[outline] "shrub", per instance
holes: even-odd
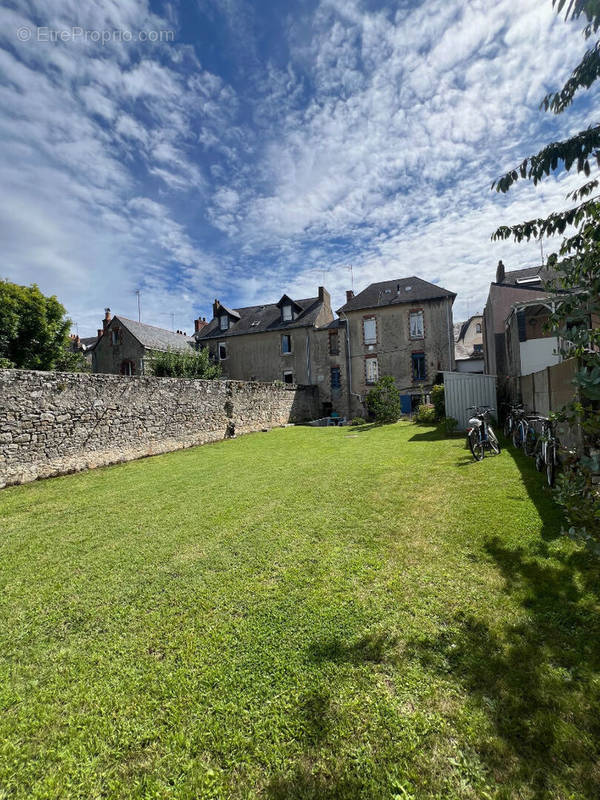
[[[351,424],[353,426],[358,426],[366,424],[366,420],[363,418],[359,416],[352,419]]]
[[[436,413],[435,409],[433,405],[424,403],[419,406],[416,413],[416,422],[420,424],[434,424],[436,421]]]
[[[395,422],[400,418],[401,410],[401,406],[400,393],[392,376],[382,376],[368,394],[366,398],[366,404],[369,411],[375,418],[378,423],[391,423]]]
[[[435,409],[436,420],[441,421],[445,416],[445,393],[443,384],[438,384],[433,387],[431,393],[431,401]]]
[[[455,432],[458,425],[458,421],[452,417],[444,417],[443,420],[444,427],[447,435],[453,435]]]
[[[219,364],[214,364],[206,347],[197,351],[190,348],[189,352],[169,350],[165,352],[155,352],[152,357],[150,368],[151,374],[158,377],[174,377],[194,379],[218,379],[221,375],[221,369]]]

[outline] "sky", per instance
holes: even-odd
[[[82,336],[95,334],[105,309],[137,320],[139,289],[143,322],[191,332],[195,316],[211,317],[214,297],[231,307],[275,302],[285,293],[297,298],[316,296],[319,284],[330,290],[334,309],[343,304],[346,289],[360,290],[372,281],[417,276],[456,292],[455,321],[481,311],[499,258],[508,270],[540,264],[540,245],[490,241],[495,228],[566,207],[565,194],[579,182],[574,175],[553,175],[536,187],[524,180],[503,196],[490,189],[493,180],[548,143],[590,125],[596,90],[581,94],[569,112],[555,117],[538,109],[545,93],[562,85],[587,48],[580,22],[565,22],[553,13],[551,0],[441,0],[389,3],[378,0],[252,0],[191,0],[156,3],[143,0],[4,0],[0,13],[0,276],[57,295]],[[558,243],[547,241],[546,254]]]

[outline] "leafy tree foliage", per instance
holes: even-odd
[[[366,398],[366,404],[369,411],[375,418],[378,423],[392,423],[399,420],[401,413],[401,406],[400,393],[392,376],[382,376],[370,391]]]
[[[62,369],[73,370],[85,369],[81,355],[71,351],[69,345],[69,333],[71,322],[66,316],[65,309],[55,296],[46,297],[35,284],[28,287],[15,284],[5,280],[0,280],[0,367],[42,370]]]
[[[194,379],[217,379],[221,377],[221,366],[212,361],[207,347],[199,350],[194,350],[190,348],[189,352],[169,350],[165,352],[157,352],[153,354],[150,367],[152,374],[158,377],[172,377]]]
[[[600,498],[592,477],[600,471],[600,206],[599,179],[594,177],[566,196],[572,206],[542,219],[532,219],[513,226],[500,226],[492,238],[521,241],[557,235],[563,236],[561,246],[548,259],[548,268],[555,274],[548,287],[555,290],[555,310],[550,319],[550,328],[565,341],[564,355],[578,358],[578,368],[575,380],[579,396],[563,410],[561,417],[581,426],[585,447],[581,460],[567,468],[559,479],[555,496],[565,509],[570,526],[568,534],[582,541],[591,549],[600,552]],[[498,192],[507,192],[517,180],[527,179],[536,184],[557,170],[576,170],[587,178],[600,167],[600,125],[595,124],[565,140],[549,144],[538,153],[526,158],[516,167],[493,184]],[[548,94],[540,103],[543,110],[558,114],[567,110],[578,92],[589,88],[600,75],[600,40],[587,52],[561,90]],[[566,19],[586,19],[584,35],[588,39],[600,29],[600,0],[552,0],[558,14],[564,10]]]

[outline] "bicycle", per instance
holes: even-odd
[[[506,439],[511,439],[519,418],[524,413],[524,406],[521,404],[513,404],[506,415],[504,423],[503,432]]]
[[[525,426],[525,433],[522,442],[522,448],[527,456],[534,456],[537,448],[539,437],[536,427],[537,423],[542,423],[546,420],[543,416],[535,414],[537,415],[528,415],[524,418]]]
[[[554,487],[556,469],[558,458],[558,448],[559,444],[555,432],[555,421],[546,418],[542,418],[542,423],[541,432],[536,445],[535,454],[534,453],[536,469],[541,472],[545,466],[547,483],[550,487]]]
[[[496,435],[488,421],[487,418],[494,409],[487,406],[473,406],[466,409],[475,411],[473,417],[469,419],[469,427],[467,430],[467,442],[475,461],[481,461],[484,457],[486,448],[498,455],[502,451]]]

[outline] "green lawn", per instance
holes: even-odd
[[[459,439],[440,439],[434,430],[402,423],[382,428],[286,429],[0,491],[0,798],[404,798],[596,798],[600,796],[599,568],[560,533],[558,512],[530,461],[507,452],[475,464]]]

